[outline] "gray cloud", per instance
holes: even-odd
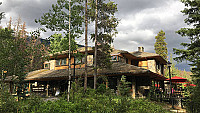
[[[1,7],[0,5],[1,10],[5,12],[6,19],[4,19],[1,21],[5,24],[9,19],[11,17],[15,20],[19,17],[21,17],[22,21],[26,22],[27,24],[27,29],[32,30],[30,29],[34,29],[38,27],[38,24],[35,23],[34,20],[39,18],[41,17],[43,13],[47,12],[51,7],[52,4],[57,2],[55,1],[57,0],[3,0],[2,3],[3,3]]]
[[[138,46],[144,46],[146,52],[154,52],[155,35],[162,29],[166,34],[166,41],[168,44],[167,46],[170,54],[173,48],[181,48],[180,43],[182,42],[186,42],[190,41],[186,38],[181,37],[174,32],[187,25],[184,22],[184,15],[179,11],[183,10],[184,6],[179,0],[114,0],[118,5],[118,10],[116,16],[121,20],[118,29],[118,35],[114,39],[114,44],[115,48],[120,49],[131,51],[136,51]],[[16,19],[20,16],[22,21],[26,22],[27,30],[33,30],[41,26],[33,21],[39,18],[50,9],[52,4],[56,3],[56,0],[2,0],[3,4],[0,7],[0,11],[4,11],[6,15],[6,19],[3,19],[1,24],[4,26],[9,21],[9,17]],[[41,33],[43,38],[49,37],[53,33],[49,31],[49,32],[45,33]],[[79,44],[84,44],[84,34],[83,37],[77,40]],[[94,27],[92,24],[89,28],[89,32],[91,33],[94,31]],[[94,45],[90,39],[89,44]],[[179,67],[183,67],[182,63]],[[188,69],[188,67],[184,66],[185,67]]]

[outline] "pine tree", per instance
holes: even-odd
[[[166,60],[167,60],[168,50],[167,49],[167,45],[166,47],[167,43],[165,41],[166,37],[165,36],[165,31],[164,33],[162,29],[155,38],[156,40],[156,41],[154,45],[156,54],[158,54],[164,58]]]
[[[190,111],[195,113],[200,112],[200,105],[199,107],[200,98],[196,98],[199,97],[200,88],[200,84],[199,80],[200,76],[200,38],[199,39],[200,33],[200,11],[200,1],[198,0],[182,0],[182,3],[184,3],[186,7],[184,10],[180,11],[185,15],[187,15],[187,18],[185,19],[185,23],[192,27],[186,28],[182,28],[176,32],[183,37],[187,37],[190,39],[190,43],[181,43],[182,46],[186,48],[187,49],[178,49],[174,48],[174,53],[178,55],[180,55],[174,59],[181,62],[185,60],[186,60],[191,62],[190,66],[194,66],[195,67],[191,69],[191,71],[196,79],[197,80],[195,80],[198,84],[194,91],[193,91],[187,104]]]
[[[95,33],[90,35],[92,36],[91,37],[95,43],[95,47],[94,66],[95,71],[94,80],[94,88],[96,88],[96,82],[97,68],[106,68],[111,67],[110,57],[111,47],[112,46],[110,46],[113,41],[113,37],[117,34],[117,31],[116,27],[118,26],[119,20],[115,17],[115,13],[118,11],[117,8],[117,4],[116,4],[113,2],[112,1],[106,2],[106,0],[89,0],[89,4],[90,8],[88,12],[89,13],[88,15],[90,19],[90,21],[95,21]]]
[[[130,89],[132,89],[128,86],[132,83],[126,81],[126,76],[122,75],[120,82],[117,88],[118,88],[119,94],[122,96],[129,96],[130,94]]]
[[[195,66],[191,71],[197,76],[195,77],[200,77],[200,56],[200,38],[199,40],[200,33],[199,31],[200,27],[199,22],[200,24],[200,10],[199,12],[200,6],[200,1],[194,0],[195,1],[186,0],[181,1],[184,3],[187,8],[186,8],[181,12],[189,16],[185,19],[185,23],[189,24],[187,25],[191,25],[194,27],[186,28],[181,28],[177,33],[183,37],[186,36],[191,40],[190,43],[181,43],[181,45],[188,49],[178,49],[174,48],[174,53],[178,55],[180,55],[174,59],[181,62],[184,60],[187,60],[191,62],[190,66]]]

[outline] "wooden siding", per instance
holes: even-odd
[[[139,61],[139,62],[138,66],[144,68],[144,69],[148,69],[148,61]]]

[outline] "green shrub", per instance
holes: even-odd
[[[41,98],[37,97],[31,97],[25,100],[21,100],[21,101],[17,103],[19,104],[18,109],[18,113],[142,113],[140,112],[149,113],[163,113],[168,112],[165,110],[160,106],[147,100],[148,99],[132,99],[131,97],[123,96],[118,96],[113,93],[110,89],[106,89],[106,91],[101,91],[103,90],[105,85],[99,85],[102,86],[97,88],[100,88],[96,90],[88,88],[86,92],[84,92],[83,88],[77,88],[70,96],[70,102],[67,102],[66,95],[65,93],[64,95],[57,100],[53,101],[43,101]],[[14,113],[17,109],[13,109]]]
[[[11,95],[10,94],[10,93],[6,91],[2,91],[1,89],[0,96],[0,113],[16,113],[18,108],[18,104],[17,103],[16,98]]]
[[[192,87],[194,88],[189,88],[193,90],[190,90],[190,94],[191,92],[189,99],[190,100],[187,100],[186,104],[186,108],[188,112],[195,113],[199,113],[200,111],[200,95],[199,97],[200,91],[200,87]]]

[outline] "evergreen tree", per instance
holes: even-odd
[[[178,61],[180,61],[187,60],[191,62],[190,66],[195,66],[191,70],[194,76],[195,79],[196,77],[196,81],[198,84],[190,98],[190,100],[188,104],[189,105],[188,107],[191,113],[192,112],[196,112],[194,113],[200,112],[200,105],[199,107],[200,98],[197,98],[199,94],[200,90],[200,84],[199,80],[200,76],[200,40],[199,38],[200,34],[199,30],[200,32],[200,1],[198,0],[182,0],[182,3],[184,3],[186,7],[185,9],[181,11],[185,15],[187,15],[187,18],[185,19],[185,23],[192,27],[186,28],[182,28],[176,32],[183,37],[187,37],[190,39],[190,43],[181,43],[182,46],[186,48],[187,49],[178,49],[174,48],[174,53],[178,55],[180,55],[174,59]]]
[[[26,30],[26,23],[22,21],[20,17],[17,20],[17,22],[12,22],[12,19],[11,16],[7,26],[8,29],[11,30],[13,29],[14,37],[17,37],[24,40],[28,49],[29,48],[31,48],[29,52],[29,58],[31,62],[30,63],[25,66],[27,66],[26,71],[27,72],[28,72],[35,70],[40,69],[44,66],[42,64],[44,60],[44,57],[41,56],[45,56],[47,53],[47,47],[41,42],[40,37],[40,31],[38,30],[32,31],[34,32],[28,33]],[[21,47],[25,49],[26,49],[25,47]],[[12,24],[15,23],[17,24]],[[28,36],[29,35],[31,36]]]
[[[122,96],[130,96],[130,91],[131,87],[129,86],[131,83],[126,81],[126,76],[122,75],[120,82],[117,88],[118,88],[119,94]]]
[[[189,37],[190,41],[190,43],[181,43],[181,45],[188,49],[178,49],[174,48],[174,53],[178,55],[180,55],[174,59],[178,61],[180,61],[187,60],[191,62],[190,66],[195,66],[191,71],[197,76],[195,77],[200,77],[200,56],[200,41],[199,37],[200,33],[199,31],[200,27],[199,22],[200,24],[200,10],[199,12],[200,6],[200,1],[196,0],[192,1],[188,0],[183,0],[182,2],[184,3],[186,7],[190,7],[188,8],[186,8],[181,12],[189,16],[185,19],[185,23],[189,24],[187,25],[191,25],[194,27],[186,28],[182,28],[178,31],[176,32],[180,35],[184,37],[185,36]]]
[[[165,41],[166,37],[165,36],[165,31],[164,33],[162,29],[155,38],[156,40],[156,41],[154,45],[156,54],[158,54],[164,58],[166,60],[167,60],[168,50],[167,49],[167,45],[166,47],[167,43]]]
[[[97,68],[106,68],[111,67],[110,57],[111,48],[111,44],[113,41],[113,37],[117,34],[117,30],[116,28],[118,25],[119,21],[115,16],[114,14],[117,12],[117,4],[111,1],[101,0],[89,0],[89,4],[90,8],[88,12],[89,13],[88,15],[90,19],[90,21],[95,21],[95,33],[90,35],[92,36],[91,37],[95,43],[95,47],[94,66],[95,71],[94,80],[94,88],[96,88],[96,82]]]
[[[8,76],[11,76],[12,79],[15,76],[17,76],[17,80],[15,82],[17,83],[18,91],[18,96],[21,96],[21,91],[23,88],[23,81],[27,71],[27,66],[30,62],[30,61],[29,57],[31,48],[26,45],[26,40],[22,38],[16,37],[14,37],[13,32],[14,31],[7,28],[3,29],[0,29],[0,67],[1,72],[3,70],[8,72],[2,77],[0,77],[4,79]]]

